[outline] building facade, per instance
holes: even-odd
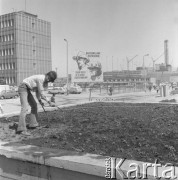
[[[14,85],[19,85],[22,80],[27,77],[32,75],[39,74],[44,74],[52,69],[51,50],[51,23],[40,19],[38,19],[37,15],[32,14],[22,11],[18,11],[20,12],[15,12],[7,14],[0,16],[0,80],[5,82],[5,84]]]
[[[137,70],[128,71],[130,70],[124,70],[122,71],[118,71],[104,72],[103,75],[104,79],[104,83],[109,83],[113,84],[114,82],[114,84],[125,85],[138,84],[149,83],[150,79],[150,77],[148,77],[146,73],[143,72],[145,71]]]

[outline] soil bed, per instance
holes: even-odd
[[[172,163],[178,167],[178,105],[154,104],[139,104],[117,103],[103,103],[101,102],[75,106],[75,107],[64,108],[65,116],[65,120],[61,110],[51,112],[47,112],[50,122],[49,121],[50,127],[46,128],[31,130],[32,136],[26,139],[19,135],[15,135],[14,131],[8,129],[8,125],[14,121],[18,121],[18,117],[10,118],[7,124],[7,120],[3,119],[0,120],[0,139],[6,141],[20,141],[25,144],[31,144],[43,147],[57,148],[61,149],[80,151],[91,153],[117,157],[130,159],[149,162],[155,162],[156,158],[161,164]],[[39,113],[39,122],[42,126],[47,124],[47,116],[43,113]]]

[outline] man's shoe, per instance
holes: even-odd
[[[26,131],[16,131],[16,134],[18,134],[26,136],[31,136],[31,134]]]
[[[29,124],[25,126],[27,127],[27,129],[31,130],[35,129],[40,128],[39,124],[38,126],[33,126],[32,128]]]
[[[27,136],[31,136],[31,134],[26,131],[22,131],[21,134],[22,135]]]
[[[9,125],[9,129],[16,130],[17,130],[18,126],[18,124],[16,123],[12,124],[14,125]]]

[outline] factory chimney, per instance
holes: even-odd
[[[164,50],[165,64],[166,66],[169,65],[169,61],[168,50],[168,40],[165,40],[164,43]]]

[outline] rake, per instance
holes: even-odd
[[[49,117],[47,113],[47,112],[42,104],[41,105],[44,111],[48,121],[47,123],[48,123],[47,125],[43,126],[43,128],[49,128],[49,123],[50,122]]]
[[[41,105],[44,111],[46,116],[47,116],[48,121],[48,125],[44,126],[45,128],[49,128],[49,121],[50,123],[49,117],[46,110],[45,110],[44,106]],[[59,110],[62,111],[64,120],[65,123],[65,113],[62,109],[57,106],[53,106],[51,107],[55,107]]]
[[[62,111],[64,120],[65,122],[65,113],[62,109],[57,106],[54,107],[57,107],[58,110]]]

